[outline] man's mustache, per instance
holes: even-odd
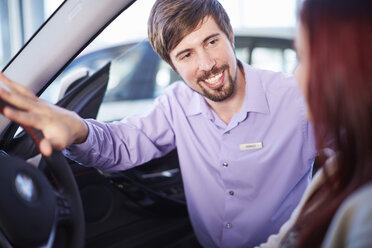
[[[229,66],[228,65],[224,65],[220,67],[214,67],[209,71],[204,73],[202,76],[198,77],[197,82],[204,81],[213,75],[216,75],[220,73],[225,70],[228,70],[229,68]]]

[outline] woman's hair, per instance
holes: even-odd
[[[157,0],[152,8],[148,22],[148,34],[149,42],[160,57],[173,67],[169,54],[181,41],[186,36],[198,27],[205,17],[209,16],[213,18],[219,27],[226,35],[230,40],[233,33],[229,18],[226,12],[220,3],[216,0]]]
[[[328,172],[325,167],[326,181],[305,205],[294,228],[299,231],[298,247],[317,247],[321,245],[329,225],[335,213],[345,198],[366,183],[372,181],[372,2],[368,0],[305,0],[300,15],[300,20],[308,35],[310,62],[307,95],[308,105],[312,118],[318,151],[322,151],[331,145],[337,155],[335,172]]]

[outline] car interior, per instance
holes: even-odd
[[[37,143],[41,134],[27,127],[21,127],[0,115],[0,181],[1,185],[0,197],[7,200],[0,203],[0,247],[7,247],[168,247],[198,247],[188,216],[177,152],[175,149],[164,157],[153,160],[127,171],[105,172],[89,167],[82,166],[66,158],[58,151],[50,157],[43,157],[39,154]],[[93,5],[90,0],[66,0],[48,19],[2,71],[13,80],[22,83],[39,96],[70,66],[80,58],[74,60],[114,19],[133,4],[134,0],[116,0],[96,1]],[[115,65],[121,56],[128,54],[129,49],[121,47],[121,52],[108,57],[99,67],[70,80],[56,104],[64,108],[74,111],[84,118],[97,118],[103,104],[115,100],[116,96],[109,85]],[[253,63],[254,49],[262,47],[275,48],[282,51],[293,48],[291,40],[260,37],[247,37],[237,39],[238,54],[245,57],[249,63]],[[156,94],[134,96],[136,89],[125,88],[126,100],[154,98]],[[137,74],[159,68],[160,64],[156,67],[138,68]],[[156,91],[153,85],[137,85],[131,85]],[[30,195],[30,186],[36,193]],[[172,80],[177,79],[173,72]],[[154,61],[160,59],[154,56]]]

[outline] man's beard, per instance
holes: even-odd
[[[207,98],[215,102],[220,102],[225,100],[229,98],[234,92],[236,83],[237,73],[235,73],[234,79],[230,73],[229,67],[228,65],[224,65],[218,68],[212,68],[212,70],[206,73],[202,76],[197,79],[197,82],[199,86],[200,86],[202,90],[201,94]],[[212,75],[216,75],[224,71],[227,73],[227,79],[223,84],[223,85],[218,88],[214,89],[211,89],[204,85],[203,81],[208,78]]]

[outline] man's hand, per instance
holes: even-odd
[[[23,126],[28,126],[41,131],[44,137],[40,142],[39,147],[40,151],[44,156],[48,156],[52,154],[53,149],[57,150],[61,150],[73,143],[81,143],[85,141],[88,135],[88,127],[81,117],[74,112],[62,108],[49,103],[38,98],[27,88],[7,78],[0,71],[0,80],[8,89],[0,86],[0,99],[7,103],[2,110],[3,115],[9,119],[22,125]]]

